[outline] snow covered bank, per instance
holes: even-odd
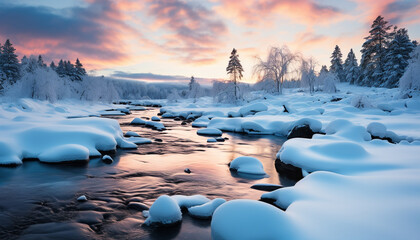
[[[117,147],[126,148],[130,148],[135,147],[135,144],[125,141],[118,122],[115,120],[93,117],[87,118],[66,118],[69,116],[83,112],[93,114],[107,107],[99,104],[92,107],[87,104],[78,106],[73,112],[74,106],[66,104],[63,106],[59,104],[55,105],[45,102],[26,99],[22,99],[15,104],[5,103],[1,104],[0,117],[2,123],[0,127],[2,134],[0,137],[0,165],[17,165],[22,164],[22,159],[38,159],[43,162],[51,163],[56,162],[79,161],[88,161],[89,157],[101,156],[101,152],[115,151]],[[91,108],[89,113],[87,108]]]

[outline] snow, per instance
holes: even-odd
[[[148,216],[145,222],[146,225],[149,225],[157,223],[166,225],[169,224],[173,224],[182,220],[182,215],[181,210],[174,198],[170,197],[166,195],[161,195],[163,196],[158,197],[149,209]]]
[[[202,205],[196,206],[195,206],[188,208],[188,211],[190,215],[196,218],[206,219],[211,218],[215,210],[221,205],[226,202],[226,200],[221,198],[216,198]]]
[[[204,204],[210,201],[209,199],[202,195],[195,195],[189,196],[179,195],[175,195],[170,197],[178,204],[180,208],[190,208],[190,207]]]
[[[197,134],[201,135],[212,136],[220,136],[222,135],[222,131],[218,130],[220,129],[212,128],[203,128],[205,129],[201,129],[197,130]]]
[[[234,159],[230,164],[230,169],[236,170],[239,173],[253,174],[264,175],[266,174],[264,170],[263,165],[259,160],[253,157],[243,156]]]
[[[131,138],[126,138],[127,141],[140,145],[141,144],[147,144],[152,143],[152,140],[147,138],[137,137],[129,137]]]
[[[227,239],[231,240],[276,239],[298,239],[298,231],[294,232],[294,228],[291,224],[286,213],[271,205],[260,201],[240,199],[241,200],[234,200],[224,203],[215,210],[211,223],[212,239],[216,240]]]
[[[154,121],[160,121],[160,118],[156,116],[152,116],[151,120]]]
[[[208,138],[207,141],[209,143],[213,143],[218,141],[214,138]]]
[[[40,162],[54,163],[55,162],[78,161],[88,161],[89,159],[89,149],[83,146],[76,144],[67,144],[63,145],[60,145],[46,150],[39,154],[38,158]]]
[[[88,200],[86,196],[84,195],[82,195],[78,197],[77,200],[78,201],[83,202]]]
[[[132,131],[128,131],[123,135],[126,137],[139,137],[141,136],[137,133]]]
[[[112,119],[99,118],[95,117],[83,118],[67,118],[76,115],[82,116],[95,115],[103,109],[110,107],[106,105],[97,105],[71,101],[53,104],[41,101],[29,99],[20,99],[13,103],[1,103],[0,112],[0,120],[2,123],[0,127],[2,134],[0,137],[0,165],[15,165],[22,164],[22,159],[38,159],[44,162],[83,161],[88,161],[90,157],[96,157],[101,156],[100,152],[115,151],[117,146],[122,148],[133,147],[124,138],[118,122]]]
[[[146,121],[140,118],[134,118],[131,122],[130,124],[133,125],[145,125],[146,123]]]

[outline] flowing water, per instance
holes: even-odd
[[[152,108],[145,111],[135,111],[130,115],[115,117],[119,122],[123,131],[135,131],[143,137],[152,139],[153,143],[141,145],[135,150],[117,150],[112,164],[105,164],[99,159],[92,159],[86,165],[55,165],[39,163],[37,160],[25,161],[23,165],[15,168],[0,168],[0,239],[80,239],[86,237],[90,239],[210,239],[210,220],[197,220],[184,213],[182,224],[170,227],[148,227],[142,226],[145,220],[140,211],[132,208],[128,203],[139,202],[150,207],[159,195],[190,195],[201,194],[211,199],[220,197],[228,200],[244,198],[258,200],[263,192],[249,188],[254,184],[259,183],[281,184],[285,187],[296,183],[279,175],[274,166],[275,156],[285,139],[273,136],[249,136],[224,132],[223,137],[230,138],[224,142],[206,143],[207,137],[197,135],[191,124],[181,125],[181,121],[170,119],[161,119],[168,130],[158,131],[142,126],[128,125],[134,117],[150,117],[158,114],[158,109]],[[242,176],[229,171],[228,163],[237,157],[243,155],[256,157],[261,161],[268,176],[261,178]],[[90,199],[86,202],[79,202],[75,199],[81,195],[85,195]],[[187,167],[192,171],[189,175],[183,171]]]

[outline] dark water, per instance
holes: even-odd
[[[137,111],[130,115],[115,118],[119,121],[124,132],[134,131],[145,137],[153,140],[152,144],[140,145],[137,150],[119,150],[113,157],[115,162],[110,165],[104,163],[99,159],[91,159],[87,165],[57,165],[43,164],[36,161],[26,161],[23,165],[16,168],[0,168],[0,239],[210,239],[210,221],[193,219],[184,212],[182,224],[167,228],[146,227],[142,226],[145,219],[140,211],[130,208],[127,203],[138,201],[150,207],[157,197],[163,194],[172,195],[178,194],[187,195],[201,194],[211,199],[219,197],[229,200],[243,198],[258,200],[263,192],[249,188],[256,183],[267,183],[293,185],[294,181],[283,178],[276,172],[274,165],[275,156],[285,139],[272,136],[260,137],[223,133],[229,140],[218,143],[206,143],[207,137],[198,136],[195,128],[170,119],[162,119],[167,129],[161,132],[140,126],[132,126],[128,123],[135,117],[150,117],[157,114],[158,109],[150,109],[146,111]],[[258,179],[244,178],[230,172],[227,165],[234,158],[245,155],[257,157],[262,162],[269,177]],[[77,197],[84,194],[90,199],[85,203],[76,202]],[[185,168],[191,169],[191,174],[184,173]],[[161,138],[162,142],[154,141]]]

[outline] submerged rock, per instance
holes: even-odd
[[[126,206],[130,209],[136,210],[138,211],[142,211],[147,210],[150,208],[144,204],[143,204],[139,202],[131,202]]]
[[[254,184],[254,185],[250,187],[253,189],[264,191],[273,191],[283,187],[282,185],[272,184]]]

